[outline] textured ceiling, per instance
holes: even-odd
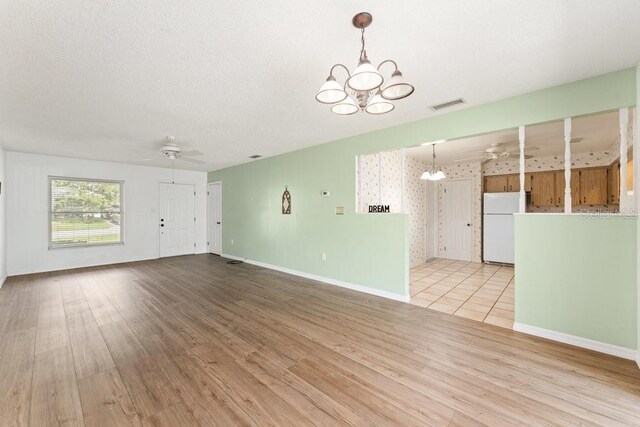
[[[484,151],[488,149],[494,144],[502,144],[514,155],[509,157],[510,161],[517,160],[519,151],[519,137],[517,128],[498,132],[443,142],[436,145],[437,163],[443,165],[460,163],[464,161],[480,161]],[[571,134],[573,138],[581,138],[580,142],[571,143],[571,153],[576,154],[590,153],[617,149],[620,138],[619,121],[618,111],[576,118],[572,119],[572,129]],[[563,120],[545,123],[525,127],[525,147],[536,148],[526,153],[537,158],[560,155],[564,155],[564,125]],[[412,157],[432,162],[432,146],[419,146],[407,149],[407,155]],[[629,135],[633,134],[632,121],[633,110],[629,110]]]
[[[325,1],[110,1],[43,1],[27,2],[0,0],[0,142],[6,149],[67,156],[167,166],[169,162],[161,156],[139,150],[158,148],[166,135],[174,135],[183,148],[202,151],[202,166],[178,162],[176,167],[211,170],[248,161],[251,154],[269,156],[427,117],[433,114],[427,106],[460,97],[474,105],[637,65],[640,60],[640,2],[634,0],[603,1],[599,0],[497,0]],[[351,25],[351,17],[362,9],[373,13],[374,22],[367,32],[368,54],[374,64],[388,58],[397,60],[405,77],[417,87],[413,96],[397,103],[396,110],[384,116],[357,115],[338,117],[313,99],[333,63],[342,62],[354,67],[359,49],[359,33]]]

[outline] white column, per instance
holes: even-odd
[[[564,209],[564,213],[572,213],[571,181],[571,151],[570,147],[571,139],[571,124],[572,126],[571,118],[564,118],[564,131],[565,153],[564,157],[565,175],[565,186]]]
[[[524,152],[525,142],[525,127],[520,125],[519,130],[519,148],[520,152],[519,163],[519,178],[520,182],[519,205],[519,213],[526,213],[526,204],[525,181],[525,156]]]
[[[626,107],[619,110],[620,142],[620,157],[619,180],[619,204],[620,212],[628,215],[630,206],[629,205],[627,193],[627,169],[628,131],[628,123],[629,111]]]

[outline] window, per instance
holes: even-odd
[[[122,226],[124,217],[122,208],[123,182],[115,181],[54,177],[50,177],[49,236],[49,247],[54,248],[123,243],[123,231]]]

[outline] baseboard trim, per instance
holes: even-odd
[[[634,349],[627,348],[593,340],[564,333],[533,326],[521,323],[514,322],[513,330],[535,336],[587,349],[615,356],[630,360],[636,360],[638,352]]]
[[[240,260],[250,264],[265,268],[313,280],[332,285],[389,299],[402,302],[409,302],[409,295],[404,295],[350,283],[326,277],[278,266],[258,261],[248,259],[228,254],[222,253],[221,256],[225,258],[236,260]]]

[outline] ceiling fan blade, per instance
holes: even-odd
[[[181,151],[181,155],[184,156],[201,156],[205,154],[197,150],[189,150],[187,151]]]
[[[137,147],[127,147],[129,150],[147,153],[150,153],[159,154],[158,150],[152,149],[143,148]]]
[[[179,160],[182,160],[190,163],[199,164],[205,164],[206,162],[201,160],[188,158],[182,157],[180,157]]]

